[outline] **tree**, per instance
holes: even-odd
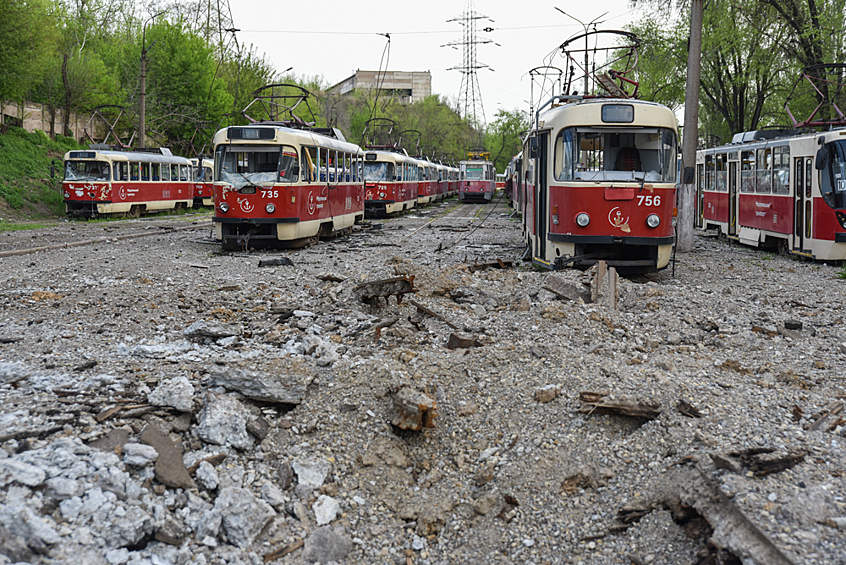
[[[28,91],[40,82],[49,60],[55,49],[56,31],[56,19],[49,0],[0,0],[0,10],[2,14],[0,21],[0,101],[11,100],[22,100]]]
[[[491,153],[491,157],[497,171],[503,172],[511,160],[521,149],[523,136],[529,129],[529,119],[525,112],[519,110],[509,111],[501,108],[496,114],[493,122],[488,125],[485,135],[485,147]]]

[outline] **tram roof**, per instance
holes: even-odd
[[[90,150],[73,150],[69,151],[64,155],[63,160],[66,161],[72,159],[88,160],[107,159],[113,161],[132,161],[156,163],[165,163],[190,165],[190,161],[187,158],[175,156],[171,154],[166,155],[162,154],[143,152],[133,152],[110,150],[88,149]]]
[[[552,108],[542,113],[539,117],[539,130],[548,129],[556,127],[573,126],[596,127],[664,127],[678,131],[678,122],[673,112],[668,107],[654,102],[632,99],[610,98],[589,98],[575,101]],[[614,122],[604,121],[602,115],[602,108],[607,105],[620,106],[632,106],[634,110],[633,120],[629,122]]]
[[[275,124],[250,124],[242,126],[231,126],[220,130],[214,135],[213,142],[214,147],[235,141],[239,143],[253,145],[275,145],[288,143],[323,147],[351,153],[362,154],[362,150],[358,145],[313,131],[297,129]],[[236,138],[230,139],[229,134],[231,130],[274,131],[273,139],[265,138]]]

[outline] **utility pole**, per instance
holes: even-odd
[[[145,38],[147,24],[153,19],[165,12],[161,12],[148,18],[143,27],[142,34],[142,45],[140,73],[140,106],[139,129],[139,135],[138,148],[145,149],[146,131],[146,70],[147,54],[148,50],[152,48],[155,43],[151,44],[149,48],[146,47],[146,36]]]
[[[704,0],[691,0],[691,18],[683,135],[682,156],[682,179],[680,179],[678,198],[677,236],[676,249],[681,252],[690,252],[693,248],[693,232],[696,201],[695,184],[695,174],[696,151],[698,139],[698,114],[700,79],[700,68],[703,10]]]

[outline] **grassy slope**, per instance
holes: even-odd
[[[60,190],[62,174],[62,158],[66,151],[81,148],[73,139],[60,136],[54,141],[42,132],[30,133],[20,128],[10,127],[5,135],[0,135],[0,222],[11,220],[17,222],[56,219],[64,215],[63,197]],[[50,171],[51,163],[54,159],[56,168],[55,177],[51,179]]]

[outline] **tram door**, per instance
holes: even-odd
[[[540,259],[546,261],[546,253],[548,237],[548,199],[549,195],[547,179],[547,170],[549,162],[549,155],[547,154],[549,133],[545,132],[538,135],[537,139],[538,143],[538,156],[536,172],[535,211],[535,224],[537,237],[536,242],[535,257]]]
[[[807,241],[812,235],[812,183],[813,159],[809,157],[796,157],[794,163],[794,250],[801,251],[805,248]]]
[[[738,179],[737,169],[740,163],[729,161],[728,166],[729,217],[728,224],[728,236],[737,236],[737,177]]]

